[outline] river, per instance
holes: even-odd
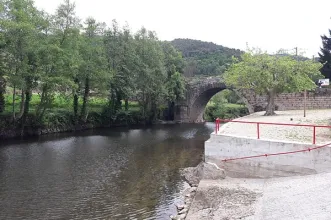
[[[184,167],[195,166],[202,160],[204,152],[204,141],[208,139],[214,127],[212,123],[199,124],[161,125],[151,127],[132,129],[121,128],[93,130],[76,133],[51,135],[22,140],[0,141],[0,219],[134,219],[169,219],[169,215],[175,213],[174,201],[178,200],[180,191],[188,185],[180,178],[179,169]]]

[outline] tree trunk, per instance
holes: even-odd
[[[18,118],[21,118],[23,116],[25,105],[25,93],[23,89],[21,91],[21,99],[20,108],[20,112]]]
[[[50,103],[49,96],[49,91],[48,86],[46,83],[42,88],[42,92],[39,105],[38,106],[36,110],[36,114],[38,122],[39,121],[41,121],[43,117],[46,110]]]
[[[85,81],[85,85],[83,101],[81,112],[81,118],[85,123],[87,119],[88,110],[87,109],[89,97],[90,91],[90,81],[89,77],[86,77]]]
[[[74,115],[75,119],[77,119],[78,113],[79,96],[78,95],[76,90],[75,92],[73,101]]]
[[[15,104],[16,100],[16,87],[15,84],[13,90],[12,105],[12,109],[13,121],[17,120],[16,119],[15,110],[15,106],[16,102]]]
[[[128,111],[129,109],[129,103],[128,99],[125,99],[125,111]]]
[[[154,97],[152,97],[150,103],[151,103],[150,108],[150,114],[149,123],[151,123],[155,121],[156,120],[157,112],[157,108]]]
[[[24,109],[21,122],[21,134],[23,137],[24,131],[24,130],[28,116],[29,111],[29,107],[31,99],[31,97],[32,95],[30,90],[28,88],[25,92],[25,96]]]
[[[122,110],[122,97],[121,93],[118,92],[116,98],[116,109],[115,109],[117,113],[119,110]]]
[[[23,116],[27,117],[27,116],[29,112],[29,107],[31,99],[32,96],[31,91],[27,90],[25,93],[25,98],[24,107]]]
[[[2,77],[0,77],[0,113],[4,112],[5,108],[5,96],[6,88],[5,79]]]
[[[78,116],[78,112],[79,98],[78,94],[79,92],[79,88],[78,89],[74,91],[73,103],[74,117],[75,123],[77,122]],[[79,86],[79,81],[77,77],[76,79],[75,77],[74,82]]]
[[[267,104],[265,116],[268,116],[275,115],[275,98],[276,94],[274,90],[270,90],[268,93],[268,104]]]
[[[173,102],[169,101],[168,104],[167,120],[172,121],[174,120],[175,108],[175,102]]]

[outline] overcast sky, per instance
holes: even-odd
[[[148,29],[156,31],[160,40],[171,40],[177,38],[189,38],[212,42],[232,48],[246,49],[246,41],[250,47],[258,47],[271,53],[281,48],[290,49],[297,47],[309,57],[318,54],[321,43],[320,35],[329,33],[327,29],[331,28],[331,0],[325,0],[79,0],[76,0],[77,14],[82,19],[91,16],[100,21],[110,24],[112,19],[116,19],[121,25],[127,21],[134,32],[142,26]],[[37,7],[52,13],[63,0],[35,0]]]

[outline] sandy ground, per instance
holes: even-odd
[[[264,112],[258,112],[245,117],[240,118],[235,120],[243,121],[264,122],[268,122],[292,124],[301,124],[324,125],[331,125],[331,110],[307,110],[306,117],[303,117],[303,110],[294,110],[292,111],[286,111],[276,112],[277,115],[273,116],[263,116]],[[260,125],[260,138],[263,139],[292,141],[306,143],[312,143],[313,132],[313,128],[305,127],[284,126],[278,125]],[[232,123],[231,122],[222,126],[220,133],[224,134],[237,136],[244,137],[257,138],[257,128],[256,124]],[[316,128],[316,144],[323,144],[331,142],[331,133],[330,128]]]
[[[193,220],[230,220],[234,219],[257,220],[316,220],[331,220],[331,173],[307,176],[303,176],[268,179],[235,179],[227,178],[223,180],[202,180],[199,185],[197,192],[186,219]]]

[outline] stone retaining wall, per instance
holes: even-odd
[[[306,105],[307,109],[326,109],[331,108],[331,89],[326,89],[322,88],[307,92],[307,96]],[[300,93],[286,93],[280,94],[276,97],[275,102],[276,106],[276,110],[282,110],[280,111],[289,110],[300,110],[304,108],[304,92]],[[242,94],[246,100],[247,98],[247,104],[251,105],[251,114],[252,112],[262,111],[266,109],[267,103],[267,96],[263,95],[264,96],[257,95],[252,91],[246,91]]]

